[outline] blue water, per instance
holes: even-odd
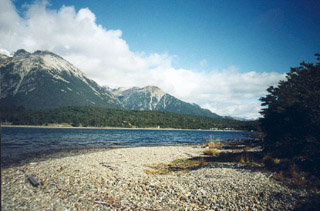
[[[2,129],[1,142],[1,161],[2,165],[24,160],[26,158],[35,157],[39,155],[62,150],[67,150],[93,148],[106,148],[115,146],[120,147],[154,146],[161,145],[175,145],[196,144],[207,143],[211,135],[214,140],[220,139],[220,141],[231,140],[238,139],[236,140],[249,139],[247,135],[251,132],[235,132],[213,131],[206,131],[196,130],[192,131],[188,130],[140,130],[118,129],[75,129],[71,128],[66,129],[58,128],[26,128],[4,127]]]

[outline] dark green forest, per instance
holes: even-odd
[[[28,110],[21,107],[5,107],[1,106],[1,119],[2,123],[7,123],[15,125],[42,125],[67,123],[75,127],[112,127],[135,128],[149,128],[154,127],[184,129],[209,129],[213,128],[220,129],[224,129],[231,128],[237,130],[258,130],[258,121],[241,121],[230,119],[206,117],[165,112],[151,111],[142,111],[120,110],[104,108],[90,107],[81,107],[73,106],[44,110]]]

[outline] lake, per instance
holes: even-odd
[[[185,130],[160,130],[126,129],[104,129],[60,128],[39,128],[17,127],[3,127],[1,137],[1,164],[4,166],[19,162],[28,159],[55,152],[97,148],[126,147],[151,146],[168,145],[178,145],[197,144],[208,143],[211,135],[214,141],[218,139],[221,141],[249,139],[250,132],[222,131]]]

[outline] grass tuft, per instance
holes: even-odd
[[[218,155],[219,154],[217,150],[217,149],[212,148],[210,149],[210,148],[203,151],[203,152],[205,155],[214,156],[214,157]]]
[[[218,156],[219,152],[218,153],[218,149],[221,149],[222,147],[222,146],[221,142],[219,138],[215,141],[213,139],[211,134],[209,138],[208,149],[206,149],[202,152],[206,155],[213,156],[215,156],[213,157]]]

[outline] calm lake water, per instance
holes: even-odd
[[[69,128],[65,129],[61,128],[33,128],[11,127],[3,127],[1,137],[1,163],[3,166],[21,161],[28,158],[32,158],[49,153],[70,150],[75,150],[91,148],[125,147],[149,146],[166,145],[177,145],[196,144],[207,143],[211,135],[214,140],[219,139],[223,141],[234,139],[240,140],[245,139],[249,139],[248,135],[251,132],[236,132],[189,130],[141,130],[119,129],[77,129]]]

